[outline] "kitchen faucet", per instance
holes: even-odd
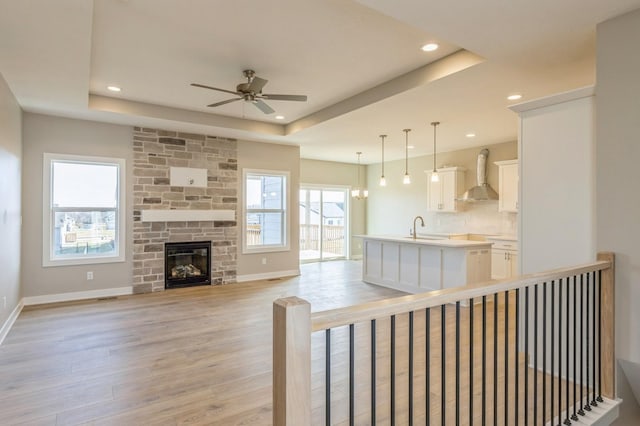
[[[424,220],[421,216],[417,216],[414,218],[413,225],[413,238],[415,241],[416,237],[416,223],[419,218],[421,223],[421,227],[425,226]]]

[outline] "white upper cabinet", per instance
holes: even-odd
[[[458,203],[456,200],[464,191],[464,177],[465,169],[456,167],[438,169],[439,182],[431,182],[432,171],[427,174],[428,184],[428,211],[439,212],[454,212],[458,211]]]
[[[499,166],[499,199],[498,208],[500,212],[518,212],[518,181],[519,177],[518,160],[499,161],[494,163]]]

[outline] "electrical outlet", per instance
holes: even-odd
[[[94,278],[93,272],[92,271],[88,271],[86,276],[87,278],[85,279],[89,280],[93,280]]]
[[[262,265],[266,265],[267,263],[267,259],[268,258],[264,257],[262,259]]]

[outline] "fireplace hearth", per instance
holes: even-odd
[[[211,241],[205,241],[203,242],[193,242],[165,243],[165,289],[211,284]]]

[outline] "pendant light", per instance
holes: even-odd
[[[356,188],[352,189],[351,194],[353,198],[360,200],[360,199],[364,199],[368,197],[368,190],[361,187],[360,174],[360,157],[362,153],[363,152],[356,152],[356,153],[358,157],[358,185]]]
[[[432,127],[433,126],[434,131],[433,144],[434,142],[433,155],[433,170],[431,176],[431,182],[439,182],[439,176],[436,167],[436,127],[441,123],[436,121],[435,122],[431,122]]]
[[[410,129],[402,129],[405,133],[405,174],[403,180],[403,184],[410,184],[411,182],[410,176],[408,172],[408,133],[412,130]]]
[[[384,173],[384,141],[387,136],[388,135],[380,135],[380,137],[382,141],[382,160],[381,165],[382,167],[381,176],[380,180],[379,185],[383,187],[386,186],[386,179]]]

